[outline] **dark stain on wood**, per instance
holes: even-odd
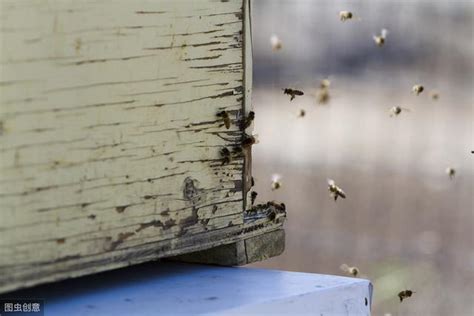
[[[147,228],[152,227],[156,227],[156,228],[160,227],[164,229],[165,230],[169,229],[174,226],[175,226],[176,222],[175,220],[171,219],[169,219],[163,223],[163,222],[159,220],[155,220],[145,223],[140,224],[140,226],[136,231],[137,233]]]
[[[124,233],[119,233],[118,237],[117,235],[117,240],[111,243],[109,249],[110,250],[114,250],[122,243],[128,238],[134,235],[136,233],[134,232],[128,232]]]
[[[118,206],[116,207],[116,211],[119,213],[123,213],[128,206],[129,206],[131,205],[126,205],[124,206]]]

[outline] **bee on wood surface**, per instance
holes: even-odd
[[[418,96],[420,94],[424,91],[424,87],[421,85],[417,84],[412,87],[412,92]]]
[[[398,293],[398,297],[399,297],[401,303],[404,299],[411,297],[413,293],[417,293],[411,290],[404,290]]]
[[[272,35],[270,38],[270,43],[273,51],[277,51],[281,50],[282,46],[282,41],[276,35]]]
[[[244,130],[249,127],[254,120],[255,118],[255,113],[254,111],[250,111],[247,116],[243,121],[242,125],[242,129],[244,129]]]
[[[339,17],[342,22],[346,22],[344,21],[349,20],[353,18],[354,16],[352,12],[348,11],[340,11],[339,13]]]
[[[256,191],[252,191],[251,194],[251,206],[253,206],[256,200],[258,193]]]
[[[451,167],[447,167],[449,168],[446,168],[446,172],[451,180],[455,178],[456,172],[457,171],[453,168]]]
[[[290,101],[292,101],[296,96],[300,96],[304,95],[304,92],[300,90],[289,88],[283,88],[283,93],[286,94],[290,95]]]
[[[249,135],[245,134],[242,142],[242,146],[243,148],[247,148],[255,144],[259,143],[258,136],[257,134]]]
[[[242,147],[236,147],[231,150],[233,151],[231,151],[226,147],[225,147],[221,149],[220,154],[222,161],[222,165],[228,164],[234,160],[235,158],[242,157],[243,155],[243,151]]]
[[[440,96],[438,91],[434,90],[431,90],[429,94],[432,99],[434,100],[438,100]]]
[[[401,107],[399,106],[395,106],[391,108],[390,107],[389,113],[390,111],[390,117],[397,116],[403,112],[401,111],[411,111],[410,109]]]
[[[382,47],[385,43],[388,32],[386,29],[382,29],[380,35],[375,35],[374,34],[373,39],[375,43],[378,47]]]
[[[222,161],[222,165],[229,164],[232,160],[231,153],[227,147],[225,147],[221,149],[220,153]]]
[[[337,186],[334,180],[330,179],[327,180],[328,184],[328,189],[330,193],[330,194],[334,199],[334,201],[337,201],[338,197],[344,198],[344,199],[346,198],[346,194],[345,193],[341,188]]]
[[[271,206],[280,211],[286,211],[286,205],[284,203],[280,203],[273,201],[268,201],[267,203],[267,207],[269,207]]]
[[[354,277],[357,277],[359,273],[359,269],[357,267],[353,266],[352,267],[347,265],[348,264],[342,264],[340,267],[341,270],[350,275]]]
[[[272,191],[280,189],[282,185],[281,176],[277,174],[275,174],[272,176],[272,180],[271,187]]]
[[[301,118],[305,117],[306,113],[307,112],[303,109],[300,109],[297,113],[297,117],[300,118]]]
[[[229,115],[227,111],[222,111],[218,113],[217,112],[217,117],[223,118],[222,119],[227,130],[228,129],[229,129],[231,125],[231,120]]]

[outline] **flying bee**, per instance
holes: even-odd
[[[330,194],[334,199],[334,201],[337,201],[337,198],[340,197],[345,199],[346,198],[346,194],[345,193],[341,188],[337,186],[334,180],[330,179],[327,180],[328,184],[328,189],[330,193]]]
[[[341,270],[350,275],[356,278],[359,273],[359,269],[357,267],[353,266],[354,267],[349,266],[346,264],[342,264],[340,267]]]
[[[251,194],[251,205],[253,206],[257,197],[258,193],[256,191],[252,191]]]
[[[412,92],[418,96],[420,94],[424,91],[424,87],[421,85],[417,84],[412,87]]]
[[[277,174],[274,174],[272,177],[272,182],[271,187],[272,191],[280,189],[282,185],[281,178],[281,176]]]
[[[446,168],[446,172],[451,180],[455,178],[456,172],[457,171],[453,168],[451,167],[447,167],[449,168]]]
[[[276,35],[272,35],[270,38],[270,43],[273,51],[278,51],[283,47],[282,42]]]
[[[305,117],[306,113],[307,112],[303,109],[300,109],[297,113],[297,117],[300,118],[301,118]]]
[[[412,296],[413,293],[417,293],[411,290],[404,290],[398,293],[398,298],[399,296],[400,302],[402,302],[404,298],[405,299]]]
[[[378,47],[382,47],[385,43],[385,42],[388,32],[386,29],[382,29],[380,35],[375,35],[374,34],[373,39]]]
[[[315,96],[318,103],[323,105],[328,103],[330,98],[329,87],[331,83],[328,79],[325,79],[321,80],[319,87],[316,92]]]
[[[344,21],[349,20],[353,18],[354,16],[352,12],[348,11],[340,11],[339,13],[339,17],[342,22],[346,22]]]
[[[225,110],[218,113],[217,112],[217,117],[223,118],[222,119],[227,130],[228,129],[229,129],[231,124],[231,120],[229,115],[227,111],[226,112]]]
[[[434,90],[431,90],[429,94],[432,99],[434,100],[438,100],[440,96],[438,91]]]
[[[242,129],[244,129],[244,130],[249,127],[255,118],[255,114],[254,111],[250,111],[247,116],[244,120],[242,124]]]
[[[395,106],[391,108],[390,107],[389,113],[390,111],[390,117],[397,116],[403,112],[401,111],[411,111],[410,109],[401,107],[399,106]]]
[[[329,79],[325,79],[321,80],[320,84],[320,88],[323,89],[328,89],[331,83]]]
[[[317,100],[319,104],[326,104],[328,103],[330,98],[329,89],[325,88],[321,88],[323,89],[319,89],[316,95]]]
[[[296,96],[300,96],[304,95],[304,92],[300,90],[288,88],[281,89],[285,92],[282,93],[290,95],[290,101],[292,101]]]

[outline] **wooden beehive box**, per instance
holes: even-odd
[[[116,268],[158,258],[176,256],[182,260],[234,264],[243,264],[282,252],[284,236],[281,229],[285,214],[282,208],[272,205],[251,211],[247,196],[251,187],[250,148],[227,164],[223,164],[220,150],[239,148],[246,133],[239,124],[250,110],[251,78],[251,53],[249,4],[247,0],[212,1],[131,0],[24,0],[1,0],[0,6],[0,293],[27,286]],[[228,130],[216,114],[224,110],[231,114],[232,126]]]

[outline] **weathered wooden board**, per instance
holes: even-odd
[[[44,282],[110,269],[147,260],[205,249],[278,229],[282,221],[269,220],[251,229],[252,224],[243,222],[250,179],[250,152],[223,166],[219,150],[240,146],[244,133],[239,123],[250,107],[251,65],[249,3],[245,0],[217,1],[210,0],[186,1],[158,0],[47,0],[1,0],[0,6],[0,292]],[[230,112],[233,123],[227,130],[215,113],[223,110]]]

